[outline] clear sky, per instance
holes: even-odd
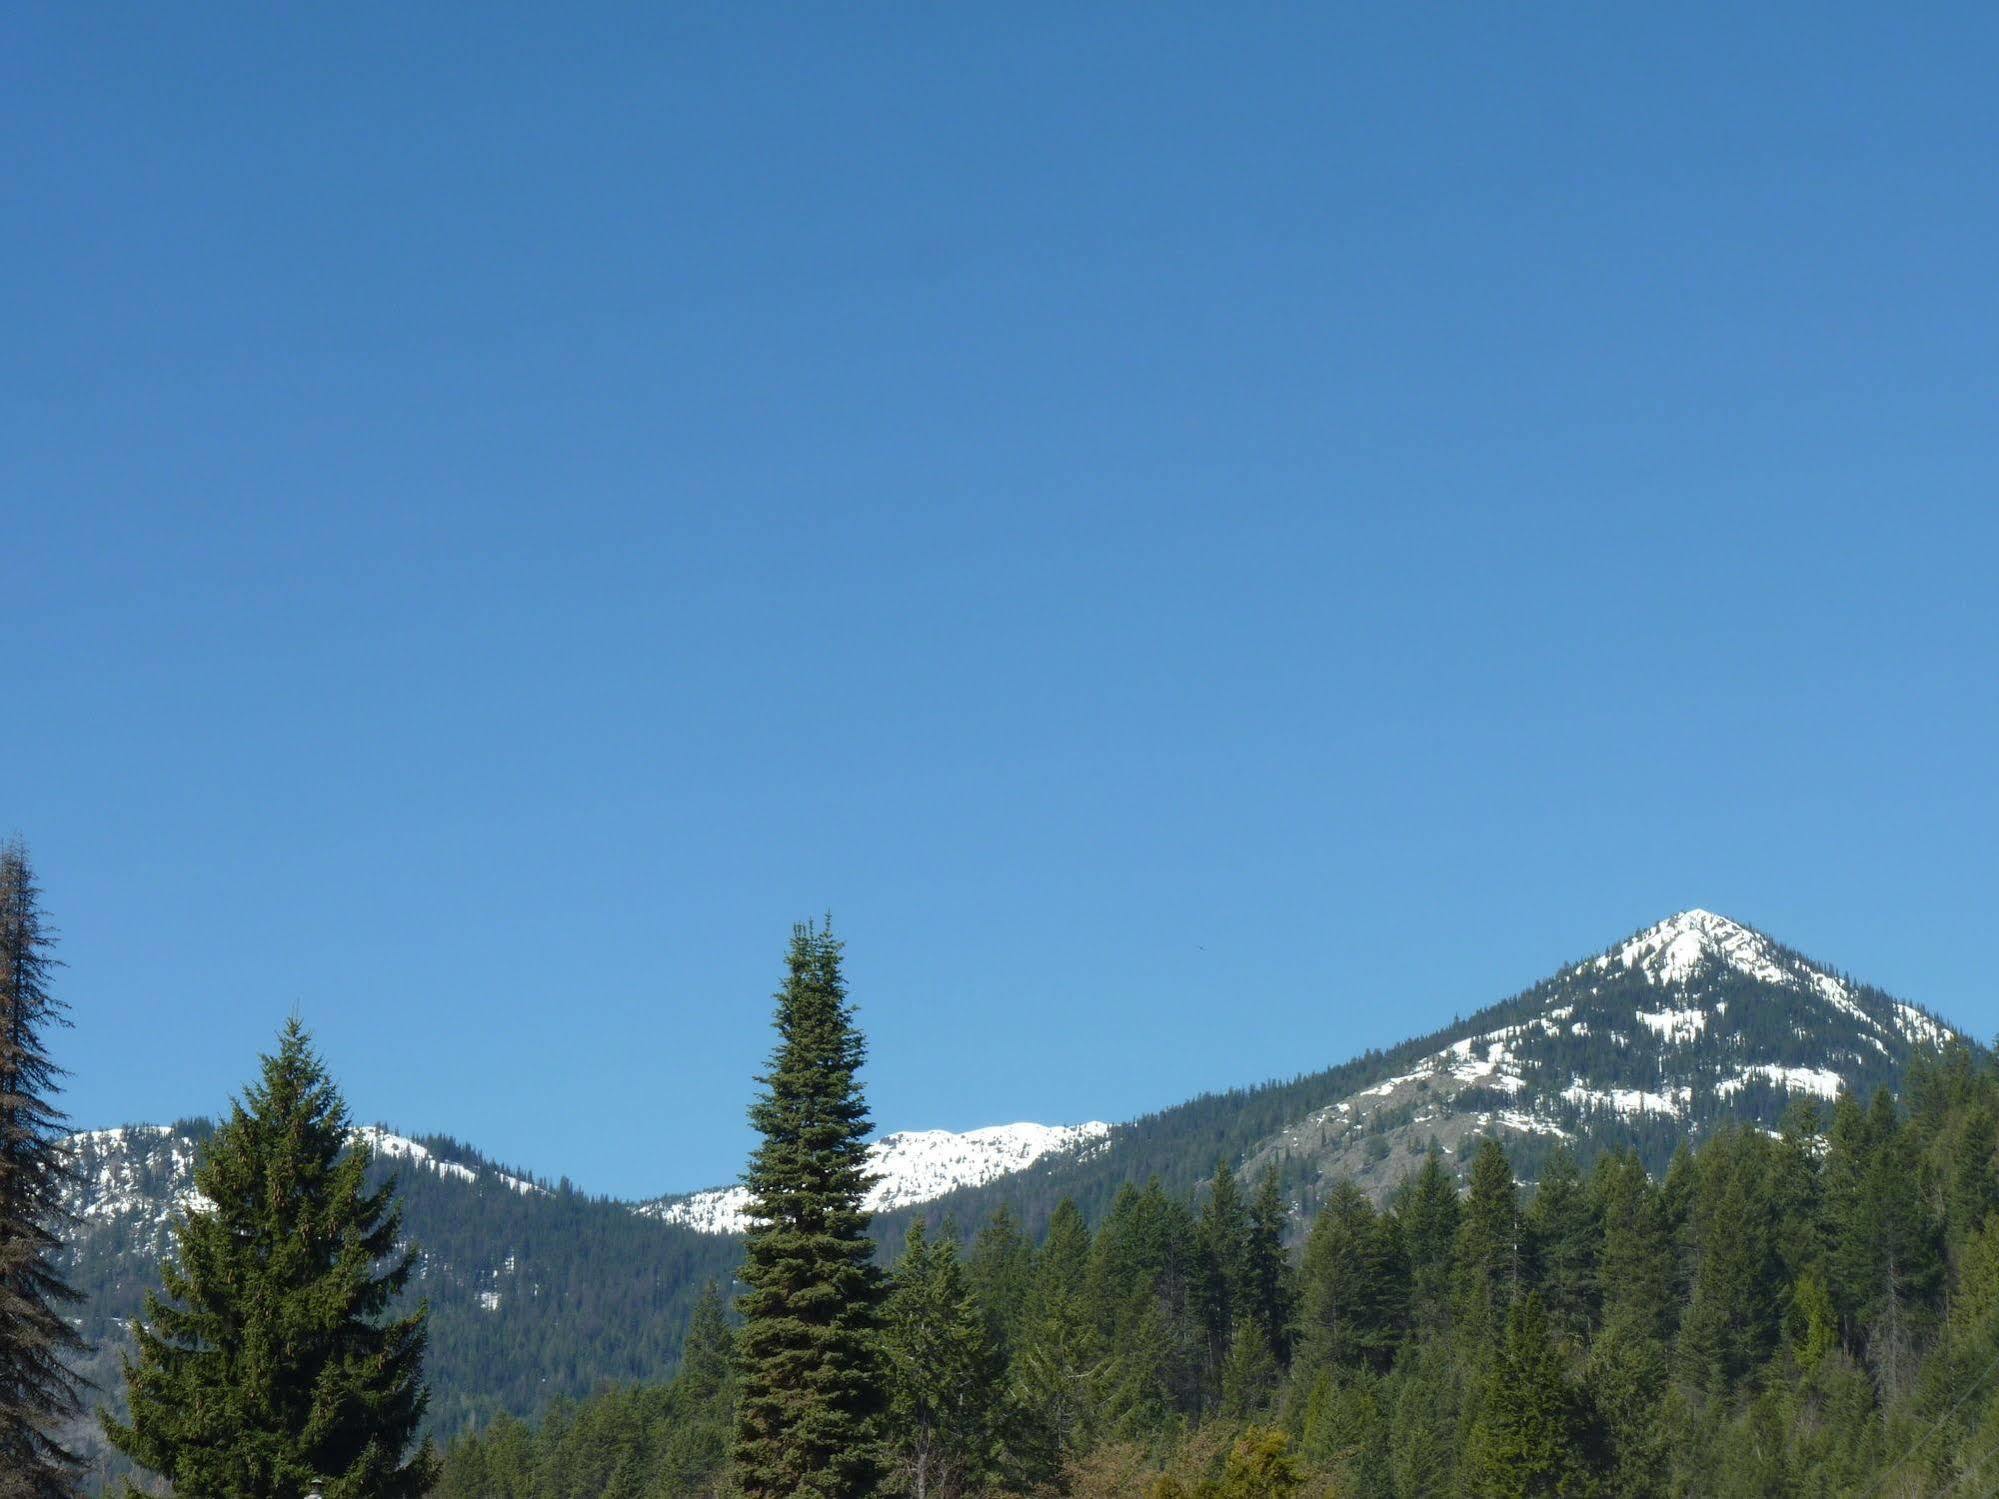
[[[455,1134],[508,1161],[627,1196],[732,1178],[789,923],[831,910],[874,1050],[869,1087],[882,1128],[1126,1117],[1211,1089],[1314,1069],[1449,1020],[1686,905],[1708,905],[1991,1036],[1999,718],[1999,12],[1988,6],[1154,6],[106,7],[16,6],[0,39],[0,639],[7,680],[0,823],[30,840],[64,944],[70,1112],[89,1126],[217,1110],[297,1006],[363,1117]]]

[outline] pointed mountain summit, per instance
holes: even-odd
[[[1585,1152],[1633,1145],[1659,1170],[1676,1146],[1728,1120],[1774,1129],[1793,1100],[1895,1087],[1916,1055],[1946,1046],[1957,1034],[1926,1011],[1824,967],[1745,924],[1697,907],[1674,915],[1437,1035],[1387,1054],[1388,1076],[1353,1090],[1265,1137],[1246,1156],[1249,1170],[1275,1162],[1306,1183],[1349,1176],[1384,1194],[1433,1142],[1454,1158],[1488,1132],[1504,1140],[1525,1177],[1557,1141]]]

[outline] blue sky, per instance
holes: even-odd
[[[831,910],[874,1050],[869,1089],[883,1128],[1126,1117],[1210,1089],[1318,1068],[1465,1013],[1682,906],[1716,908],[1992,1035],[1999,491],[1999,109],[1990,8],[1550,7],[788,7],[19,9],[1,47],[0,582],[11,729],[0,742],[0,822],[31,841],[64,942],[71,1114],[92,1125],[216,1110],[297,1006],[363,1117],[456,1134],[506,1160],[625,1195],[732,1177],[789,923]]]

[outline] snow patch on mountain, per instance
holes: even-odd
[[[77,1177],[67,1197],[70,1210],[83,1221],[119,1221],[148,1232],[164,1229],[178,1213],[205,1211],[211,1204],[194,1188],[195,1138],[169,1125],[131,1125],[74,1133],[64,1142]],[[545,1192],[539,1184],[488,1167],[479,1169],[443,1157],[422,1144],[375,1124],[354,1129],[350,1138],[380,1156],[412,1168],[470,1184],[484,1180],[523,1194]]]
[[[145,1229],[161,1229],[181,1210],[202,1210],[210,1204],[193,1188],[194,1142],[169,1126],[137,1125],[75,1133],[67,1138],[67,1153],[75,1172],[65,1203],[73,1215],[86,1222],[124,1220]]]
[[[1898,1001],[1894,1007],[1894,1021],[1905,1037],[1914,1042],[1941,1048],[1956,1038],[1954,1033],[1914,1007]]]
[[[1653,983],[1663,986],[1683,985],[1709,960],[1716,959],[1751,977],[1773,984],[1794,983],[1794,976],[1781,962],[1773,944],[1759,933],[1715,913],[1696,908],[1684,911],[1658,924],[1594,960],[1594,968],[1601,970],[1616,966],[1639,970]]]
[[[1604,1109],[1625,1116],[1656,1114],[1680,1117],[1691,1098],[1691,1088],[1684,1086],[1676,1087],[1663,1094],[1633,1089],[1593,1089],[1577,1078],[1559,1096],[1583,1110]]]
[[[1715,1089],[1718,1095],[1727,1096],[1740,1091],[1752,1081],[1763,1080],[1793,1092],[1808,1092],[1827,1099],[1837,1098],[1845,1082],[1838,1073],[1820,1068],[1787,1067],[1773,1064],[1759,1064],[1740,1069],[1733,1075],[1718,1082]]]
[[[459,1162],[443,1159],[418,1142],[394,1134],[379,1126],[363,1126],[353,1132],[355,1138],[368,1144],[377,1155],[394,1160],[405,1161],[439,1175],[470,1183],[477,1181],[479,1173]]]
[[[888,1135],[870,1145],[868,1169],[877,1179],[863,1202],[869,1211],[884,1211],[929,1201],[962,1187],[982,1185],[1059,1153],[1086,1150],[1108,1138],[1109,1125],[1095,1121],[1070,1127],[1024,1123],[987,1127],[966,1132],[939,1130],[904,1132]],[[638,1213],[707,1233],[743,1233],[749,1226],[750,1193],[745,1187],[716,1188],[640,1205]]]
[[[1654,1012],[1636,1012],[1635,1019],[1666,1041],[1680,1043],[1692,1041],[1706,1028],[1708,1013],[1700,1008]]]

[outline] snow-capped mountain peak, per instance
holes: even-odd
[[[869,1168],[877,1179],[864,1202],[869,1211],[883,1211],[933,1200],[961,1187],[982,1185],[1059,1153],[1085,1149],[1107,1138],[1110,1126],[1094,1121],[1070,1127],[1023,1123],[985,1127],[964,1132],[943,1130],[905,1131],[884,1136],[869,1147]],[[666,1198],[640,1206],[639,1213],[710,1233],[743,1233],[749,1226],[750,1193],[740,1185]]]
[[[1526,1141],[1593,1140],[1623,1144],[1657,1138],[1658,1125],[1691,1135],[1729,1118],[1773,1125],[1794,1098],[1833,1099],[1848,1088],[1863,1096],[1894,1081],[1918,1051],[1942,1049],[1956,1039],[1953,1030],[1916,1006],[1820,966],[1743,923],[1696,907],[1680,912],[1431,1039],[1429,1049],[1391,1054],[1393,1071],[1288,1126],[1251,1154],[1250,1167],[1311,1155],[1332,1175],[1350,1175],[1386,1192],[1407,1163],[1390,1140],[1422,1147],[1434,1139],[1451,1154],[1488,1130]]]
[[[1641,971],[1652,981],[1663,985],[1685,983],[1704,963],[1717,962],[1763,982],[1786,983],[1795,976],[1781,960],[1774,944],[1758,932],[1728,918],[1698,907],[1670,916],[1595,960],[1598,969],[1616,965]]]

